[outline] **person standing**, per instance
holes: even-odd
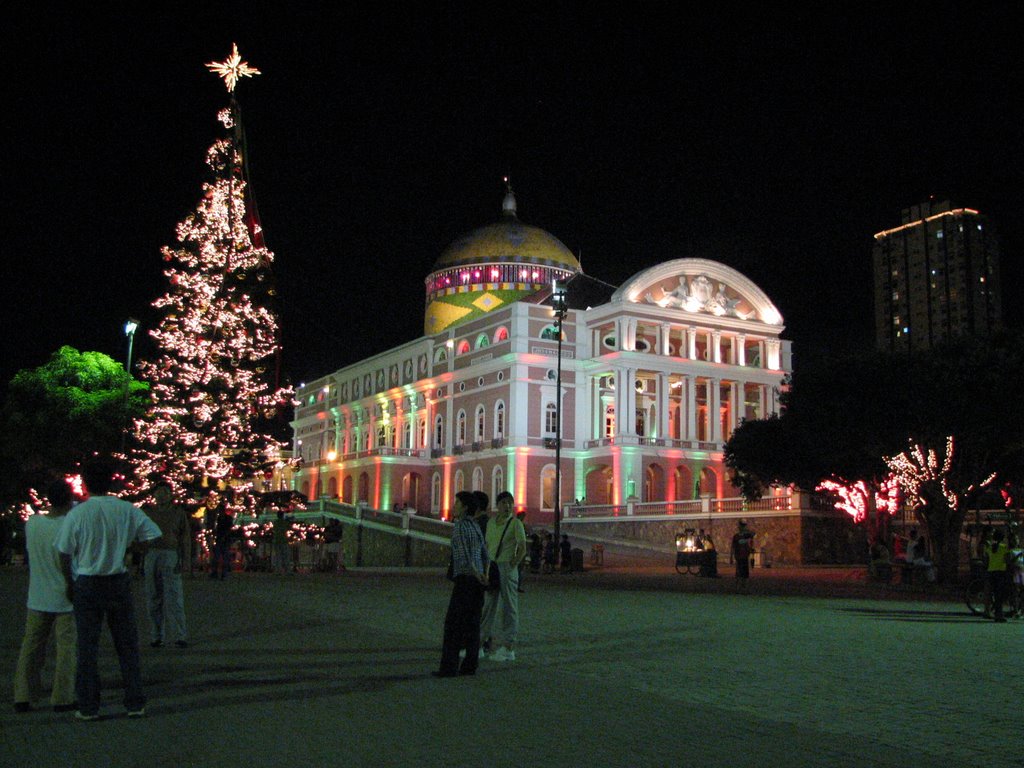
[[[489,511],[490,502],[488,496],[484,491],[476,490],[471,492],[474,497],[477,511],[475,517],[475,519],[479,526],[483,535],[486,537],[487,529],[490,520]]]
[[[216,509],[213,536],[213,548],[212,552],[210,578],[224,580],[229,574],[231,570],[231,554],[230,550],[232,533],[234,522],[226,497],[222,496],[219,504]]]
[[[518,592],[521,594],[525,592],[523,585],[523,575],[526,561],[526,557],[523,557],[520,561],[518,568],[518,574],[519,578],[518,585]],[[525,518],[526,514],[524,509],[516,513],[517,518],[523,526],[525,533],[529,540],[530,532],[526,525]]]
[[[334,573],[346,570],[342,558],[343,524],[336,518],[329,518],[324,532],[325,552],[325,559],[324,568],[327,572]]]
[[[571,553],[572,547],[567,534],[562,534],[559,545],[560,559],[560,568],[562,573],[569,573],[572,569]]]
[[[753,551],[754,532],[749,529],[745,520],[739,520],[738,529],[732,538],[731,551],[736,567],[736,578],[743,579],[748,579],[750,574],[750,561]]]
[[[497,589],[485,593],[480,635],[489,658],[495,661],[514,661],[519,625],[518,597],[519,565],[526,553],[526,539],[524,526],[514,513],[514,497],[506,491],[499,494],[496,501],[497,511],[495,518],[488,526],[485,538],[489,560],[496,564],[499,572],[499,585]],[[499,623],[495,631],[495,618]]]
[[[992,538],[987,548],[988,560],[988,578],[991,589],[995,622],[1001,623],[1006,622],[1003,605],[1007,598],[1010,584],[1009,577],[1010,555],[1010,548],[1004,541],[1004,532],[1000,527],[992,531]]]
[[[56,713],[75,709],[74,698],[76,640],[72,601],[72,582],[69,558],[61,555],[53,546],[72,501],[70,486],[63,480],[57,480],[48,489],[49,513],[32,515],[25,523],[26,548],[29,568],[29,583],[25,629],[14,680],[14,710],[19,713],[31,711],[33,701],[38,697],[48,641],[52,631],[56,641],[56,665],[50,703]]]
[[[180,649],[188,646],[181,573],[183,564],[190,562],[191,552],[191,529],[184,509],[173,504],[171,487],[164,482],[156,486],[153,492],[155,503],[145,510],[148,517],[160,528],[162,536],[151,544],[146,553],[144,563],[145,585],[150,626],[151,647],[162,647],[165,637],[165,627],[174,638],[174,645]]]
[[[76,568],[73,603],[77,634],[77,664],[76,677],[77,719],[92,721],[99,719],[101,689],[98,662],[100,628],[106,617],[119,661],[125,693],[124,704],[129,717],[142,717],[145,713],[146,698],[142,688],[137,631],[130,578],[124,564],[127,548],[135,542],[148,542],[161,537],[161,529],[138,508],[123,500],[109,494],[113,479],[113,465],[103,459],[94,459],[83,468],[82,478],[91,498],[70,510],[55,542],[57,550],[72,557]]]
[[[287,518],[283,510],[278,510],[273,524],[272,535],[272,564],[274,572],[281,573],[292,573],[292,559],[288,539],[288,533],[291,523]]]
[[[431,674],[436,677],[448,677],[476,674],[479,656],[482,595],[487,579],[488,556],[482,533],[474,518],[477,511],[475,498],[470,491],[461,491],[456,494],[453,512],[455,519],[451,542],[453,587],[445,619],[440,667]],[[459,651],[465,649],[465,657],[459,666]]]

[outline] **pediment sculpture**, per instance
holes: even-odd
[[[702,274],[695,276],[678,276],[678,285],[669,290],[662,286],[660,288],[662,296],[656,299],[652,291],[647,291],[644,296],[645,302],[662,307],[680,308],[690,312],[702,312],[714,314],[718,316],[729,316],[747,320],[753,313],[742,312],[739,308],[741,300],[738,296],[729,294],[726,285],[720,281],[716,286],[707,275]]]

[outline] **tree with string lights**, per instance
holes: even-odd
[[[144,491],[158,481],[167,481],[179,497],[197,497],[203,487],[225,483],[240,486],[278,461],[283,443],[272,435],[269,420],[290,401],[290,391],[271,383],[279,348],[277,319],[269,305],[273,294],[271,267],[274,257],[264,244],[245,168],[244,145],[239,108],[233,92],[239,78],[260,74],[240,58],[236,45],[228,60],[206,65],[223,78],[231,95],[229,106],[218,114],[225,133],[212,144],[205,158],[210,173],[197,207],[177,226],[177,244],[162,249],[169,289],[152,304],[162,315],[156,328],[150,332],[159,352],[138,366],[151,387],[151,402],[145,417],[134,422],[135,447],[131,453],[137,492]]]
[[[967,462],[957,460],[956,441],[953,436],[947,436],[943,453],[911,440],[908,450],[885,459],[896,481],[919,520],[926,525],[928,535],[933,544],[934,556],[940,580],[947,581],[955,577],[958,565],[960,537],[969,502],[996,479],[996,472],[989,472],[981,476],[973,476],[977,470]]]

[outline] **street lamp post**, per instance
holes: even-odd
[[[125,324],[124,330],[128,340],[128,344],[126,368],[127,377],[125,387],[123,409],[124,413],[121,440],[121,455],[125,453],[128,424],[129,401],[133,348],[134,336],[139,326],[139,321],[133,318],[129,318]]]
[[[568,310],[566,283],[555,280],[552,286],[552,305],[556,322],[557,352],[555,418],[555,448],[554,533],[554,543],[557,548],[561,539],[560,530],[561,506],[561,444],[562,422],[561,416],[562,406],[562,356],[563,322]]]

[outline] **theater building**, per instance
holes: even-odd
[[[777,413],[780,386],[791,365],[790,343],[780,338],[784,320],[764,292],[739,272],[713,259],[680,258],[643,270],[595,302],[592,281],[582,273],[578,260],[555,236],[518,219],[514,194],[507,193],[500,220],[458,238],[443,252],[425,281],[424,336],[306,383],[298,390],[294,422],[295,488],[313,499],[322,496],[386,511],[406,504],[421,515],[448,517],[456,491],[481,489],[492,497],[509,489],[531,522],[550,520],[556,504],[623,505],[631,501],[666,501],[737,496],[723,464],[723,445],[741,420]],[[550,302],[554,280],[566,282],[570,307],[562,324],[561,427],[561,494],[555,492],[555,456],[558,330]]]

